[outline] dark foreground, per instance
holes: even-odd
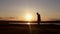
[[[15,24],[6,24],[4,25],[0,25],[0,34],[60,34],[60,26],[58,25],[27,25]]]

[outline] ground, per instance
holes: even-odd
[[[13,24],[10,24],[6,25],[0,25],[0,34],[60,34],[60,26],[54,25],[25,25]]]

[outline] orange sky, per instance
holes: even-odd
[[[48,20],[46,21],[51,20],[55,20],[53,19],[57,20],[55,19],[60,20],[60,0],[0,0],[0,16],[1,18],[0,19],[9,20],[13,19],[14,20],[19,20],[26,21],[26,17],[25,19],[27,13],[28,14],[32,14],[30,15],[34,17],[32,19],[33,21],[37,20],[37,15],[36,14],[38,11],[41,15],[41,20],[44,21]],[[7,19],[7,17],[8,17],[8,18]],[[11,18],[12,17],[14,18]]]

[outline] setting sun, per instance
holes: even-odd
[[[31,21],[32,17],[32,15],[26,15],[26,17],[25,17],[27,21]]]

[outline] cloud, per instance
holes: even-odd
[[[14,17],[0,17],[0,20],[16,20],[18,18]]]

